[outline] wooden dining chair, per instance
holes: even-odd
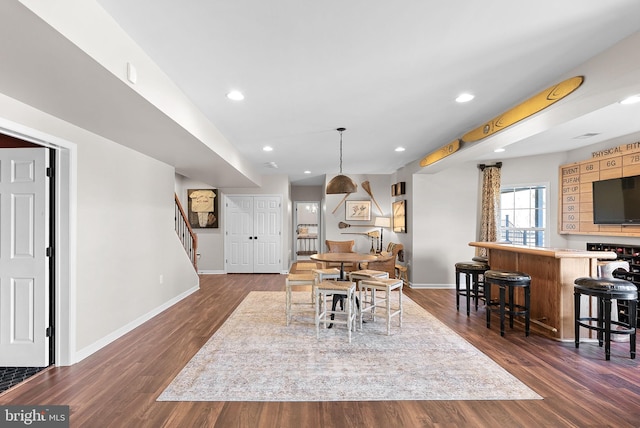
[[[355,240],[340,241],[326,240],[327,252],[334,253],[350,253],[354,251]],[[358,269],[358,263],[344,263],[344,271],[349,272]],[[326,263],[325,267],[329,268],[333,268],[335,267],[340,268],[341,263]]]

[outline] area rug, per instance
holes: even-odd
[[[285,322],[285,292],[254,292],[249,294],[220,328],[184,368],[159,397],[158,401],[367,401],[392,400],[517,400],[542,399],[536,393],[407,297],[403,299],[404,307],[403,326],[398,328],[397,319],[393,323],[390,337],[386,335],[386,322],[382,319],[364,324],[362,331],[355,331],[349,344],[344,324],[330,329],[322,329],[317,340],[311,303],[296,305],[294,318],[288,327]],[[309,292],[293,292],[293,302],[304,303],[309,301]]]

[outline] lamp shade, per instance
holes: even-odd
[[[352,179],[345,175],[337,175],[329,181],[326,187],[326,194],[340,194],[355,193],[357,190],[357,185]]]
[[[355,193],[357,190],[357,185],[352,179],[347,176],[342,174],[342,133],[347,129],[342,127],[336,129],[340,135],[340,174],[336,176],[330,180],[326,187],[326,194],[346,194]]]
[[[376,217],[375,219],[374,226],[379,227],[383,227],[387,228],[391,227],[391,219],[388,217]]]

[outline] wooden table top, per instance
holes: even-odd
[[[310,256],[311,259],[323,262],[347,262],[345,263],[354,262],[368,262],[377,260],[379,258],[375,255],[349,252],[350,253],[322,253],[314,254]]]

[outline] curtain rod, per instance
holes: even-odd
[[[496,164],[492,165],[479,164],[478,167],[481,171],[488,167],[492,167],[501,168],[502,164],[502,162],[497,162]]]

